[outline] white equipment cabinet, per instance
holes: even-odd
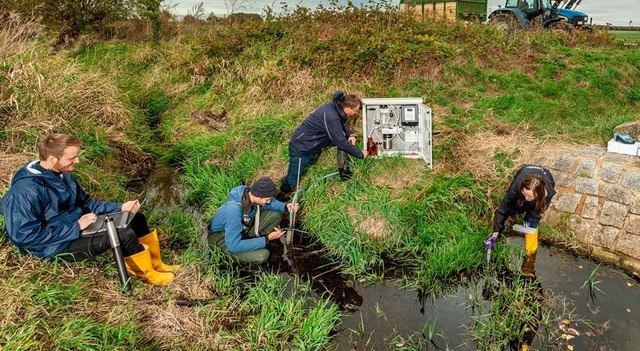
[[[422,158],[432,170],[432,116],[431,109],[423,103],[421,98],[363,98],[362,106],[363,134],[366,146],[370,137],[377,147],[378,156],[391,156],[400,155],[407,158]]]

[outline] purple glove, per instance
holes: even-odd
[[[497,238],[492,235],[485,241],[485,250],[489,250],[493,248],[491,247],[496,243],[497,239]]]

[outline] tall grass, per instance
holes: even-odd
[[[90,164],[98,164],[100,169],[109,169],[112,177],[106,180],[93,168],[89,167],[89,172],[80,176],[89,180],[85,184],[95,197],[102,198],[108,194],[116,195],[109,200],[125,200],[125,193],[121,188],[126,181],[121,178],[124,170],[133,168],[126,159],[115,157],[112,147],[116,144],[126,149],[129,144],[132,153],[141,153],[140,143],[148,143],[150,131],[136,122],[142,121],[142,115],[129,104],[124,93],[117,87],[109,76],[97,71],[86,70],[63,52],[53,54],[37,20],[21,18],[15,15],[8,15],[0,26],[0,50],[3,64],[0,73],[0,117],[0,147],[3,155],[17,153],[36,154],[35,150],[38,140],[44,135],[50,133],[69,133],[87,140],[82,159]]]
[[[322,176],[335,171],[334,151],[326,152],[302,180],[302,223],[351,276],[382,276],[401,266],[408,286],[435,293],[478,272],[484,261],[483,240],[488,233],[490,207],[499,201],[486,187],[501,188],[507,184],[490,184],[460,171],[469,166],[454,151],[466,150],[459,144],[485,131],[509,133],[519,126],[533,136],[553,142],[599,142],[607,140],[614,125],[637,118],[640,90],[639,52],[619,45],[610,36],[568,36],[556,33],[519,33],[512,37],[492,26],[420,20],[382,7],[295,8],[280,15],[269,13],[264,21],[215,19],[180,25],[181,35],[156,46],[143,43],[99,42],[70,51],[51,52],[37,22],[10,18],[0,25],[0,145],[7,154],[34,154],[36,141],[44,132],[57,131],[80,135],[87,142],[79,172],[82,185],[101,199],[125,199],[127,179],[120,170],[126,165],[115,153],[118,141],[136,151],[152,152],[179,168],[181,180],[188,188],[186,201],[202,213],[183,210],[153,217],[152,225],[159,227],[170,258],[185,264],[172,285],[159,289],[134,282],[135,296],[127,300],[118,293],[116,272],[108,255],[90,263],[72,265],[36,260],[17,252],[3,237],[0,258],[4,318],[0,323],[3,349],[57,348],[62,349],[324,349],[341,315],[333,304],[312,294],[308,285],[265,273],[256,273],[253,280],[241,279],[237,264],[218,249],[207,253],[199,248],[199,229],[224,201],[230,189],[266,173],[277,180],[286,170],[288,137],[311,111],[328,100],[336,89],[370,97],[419,96],[434,109],[434,128],[443,132],[434,139],[435,171],[428,170],[421,162],[396,158],[353,160],[354,177],[349,183]],[[516,284],[490,312],[494,319],[478,319],[479,339],[497,347],[523,331],[516,322],[529,321],[541,311],[531,308],[520,311],[505,310],[527,299]],[[489,156],[497,161],[495,171],[505,177],[518,152],[497,150]],[[209,305],[184,310],[172,302],[184,298],[214,299]],[[219,130],[193,117],[196,111],[224,117]],[[493,256],[503,263],[509,251],[497,246]],[[422,341],[397,339],[408,347],[419,346]],[[498,324],[498,315],[507,315],[509,323]],[[359,119],[351,125],[359,131]]]
[[[248,295],[242,305],[244,309],[257,314],[246,326],[243,332],[252,344],[258,349],[284,349],[307,350],[321,350],[325,348],[335,324],[339,321],[340,314],[336,305],[331,303],[327,299],[322,299],[310,309],[306,305],[311,291],[309,286],[294,280],[286,292],[287,285],[280,276],[263,275]],[[286,335],[292,335],[294,330],[297,330],[291,345]]]
[[[520,276],[516,276],[514,280],[498,294],[492,297],[488,310],[475,318],[475,326],[474,337],[476,341],[483,349],[498,350],[514,347],[520,348],[523,343],[530,345],[538,329],[551,325],[552,311],[546,306],[542,288],[537,281],[524,281]]]

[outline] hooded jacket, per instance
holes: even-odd
[[[246,200],[243,202],[245,191],[250,187],[242,185],[234,188],[229,193],[226,201],[215,214],[208,228],[210,232],[225,231],[225,242],[227,249],[230,253],[237,253],[256,250],[267,246],[268,238],[264,237],[243,238],[243,225],[242,221],[245,210],[243,204],[247,206],[246,210],[249,219],[254,219],[258,206]],[[264,209],[284,213],[287,204],[272,198],[271,202],[264,206]]]
[[[11,242],[21,249],[25,250],[40,258],[46,258],[54,256],[66,248],[70,242],[79,238],[80,230],[78,220],[83,214],[90,213],[100,214],[119,211],[123,205],[117,203],[103,202],[93,199],[78,185],[75,175],[68,173],[55,173],[40,166],[39,161],[33,161],[22,167],[13,178],[9,189],[0,202],[0,210],[4,216],[7,235]]]
[[[290,149],[297,152],[320,152],[324,147],[335,146],[355,157],[360,158],[364,157],[363,152],[352,145],[348,140],[350,136],[355,134],[345,126],[347,117],[339,102],[345,97],[343,92],[337,91],[333,96],[332,101],[321,106],[317,109],[294,131],[289,144]]]
[[[553,197],[556,193],[555,186],[555,182],[550,171],[542,167],[531,165],[525,165],[519,170],[511,184],[503,200],[496,211],[494,218],[493,231],[502,233],[504,229],[504,223],[509,215],[527,212],[525,220],[530,221],[536,224],[540,221],[541,214],[534,211],[535,205],[533,201],[524,201],[522,206],[518,206],[517,201],[520,195],[520,186],[525,177],[529,175],[539,175],[545,180],[546,186],[545,190],[546,194],[545,200],[548,208]]]

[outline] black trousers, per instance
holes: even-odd
[[[90,236],[80,238],[70,242],[68,246],[55,257],[71,261],[79,261],[91,258],[112,248],[106,231],[96,233]],[[144,236],[150,233],[146,218],[141,212],[136,213],[128,228],[118,230],[118,235],[120,243],[124,256],[130,256],[144,250],[144,247],[138,242],[137,238]]]

